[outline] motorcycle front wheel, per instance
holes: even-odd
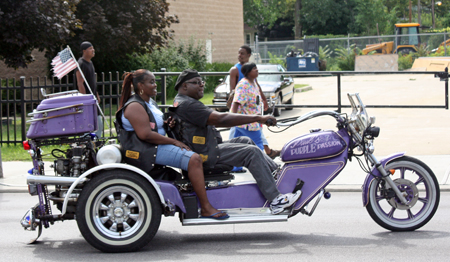
[[[406,205],[401,203],[398,198],[384,183],[382,179],[374,179],[369,188],[368,203],[366,208],[373,220],[381,226],[392,231],[412,231],[421,227],[430,221],[438,208],[440,197],[439,185],[435,176],[431,169],[425,164],[419,160],[411,157],[404,156],[388,163],[385,168],[400,191],[405,197],[407,201]]]
[[[94,177],[83,189],[78,200],[76,219],[80,232],[89,244],[103,252],[125,252],[136,251],[149,243],[157,232],[161,221],[162,207],[156,192],[146,179],[132,172],[124,170],[109,170]]]

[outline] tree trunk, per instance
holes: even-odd
[[[412,0],[409,0],[409,23],[413,22],[412,21]]]
[[[435,1],[433,0],[431,1],[432,7],[431,9],[432,13],[432,28],[435,29],[435,9],[434,4],[435,6]]]
[[[295,39],[301,39],[302,35],[302,25],[300,19],[302,5],[301,7],[301,0],[296,0],[295,7],[294,19],[295,25]]]
[[[421,26],[421,0],[418,0],[417,8],[418,10],[418,22]]]

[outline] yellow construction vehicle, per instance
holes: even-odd
[[[377,52],[374,54],[389,54],[403,52],[401,53],[406,53],[417,52],[417,49],[420,44],[419,30],[420,24],[416,23],[399,23],[395,25],[395,41],[384,42],[377,44],[370,44],[365,46],[367,47],[361,51],[365,55],[373,51]]]

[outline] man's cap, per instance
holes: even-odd
[[[80,48],[81,50],[85,50],[90,47],[93,46],[90,42],[86,41],[82,43],[81,42]]]
[[[178,90],[181,85],[188,80],[189,80],[196,77],[200,77],[200,75],[197,70],[191,69],[185,69],[179,76],[176,82],[175,86],[175,90],[179,91]]]

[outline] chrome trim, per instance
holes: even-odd
[[[57,115],[49,117],[45,117],[41,118],[28,120],[26,121],[27,123],[40,121],[50,119],[56,118],[64,116],[78,114],[83,113],[83,112],[82,108],[81,110],[77,108],[75,112],[73,112]]]
[[[331,116],[335,118],[338,122],[344,122],[345,120],[341,115],[341,114],[334,111],[328,110],[322,110],[320,111],[313,111],[301,116],[296,120],[288,122],[283,122],[285,123],[279,122],[276,124],[279,126],[289,126],[304,122],[313,118],[321,116]]]
[[[28,114],[28,116],[32,116],[36,114],[51,112],[64,109],[68,109],[69,108],[82,106],[85,104],[81,103],[79,104],[78,104],[67,106],[56,108],[49,109],[47,110],[38,111],[34,110],[33,112]]]
[[[213,219],[209,218],[202,218],[182,219],[182,226],[207,225],[230,224],[249,223],[254,223],[277,222],[286,222],[288,219],[288,214],[284,213],[276,215],[272,215],[269,208],[250,208],[246,209],[235,209],[225,210],[230,216],[230,218],[222,220]]]
[[[79,91],[77,90],[73,90],[62,92],[50,94],[46,94],[45,90],[42,88],[41,87],[41,92],[45,98],[49,98],[61,96],[65,96],[66,95],[79,93]]]
[[[157,193],[160,199],[161,204],[165,207],[166,206],[164,198],[159,186],[156,183],[153,178],[139,168],[127,164],[115,163],[110,164],[106,164],[94,167],[88,170],[75,180],[68,190],[63,205],[62,209],[61,216],[65,215],[68,203],[70,196],[75,188],[81,181],[85,179],[85,177],[93,173],[107,169],[121,168],[132,171],[142,176],[148,180],[153,187]]]
[[[78,178],[79,177],[69,177],[51,176],[31,175],[26,176],[27,184],[37,184],[54,185],[58,185],[69,186],[73,184]],[[88,181],[87,177],[79,180],[79,182],[82,183]]]

